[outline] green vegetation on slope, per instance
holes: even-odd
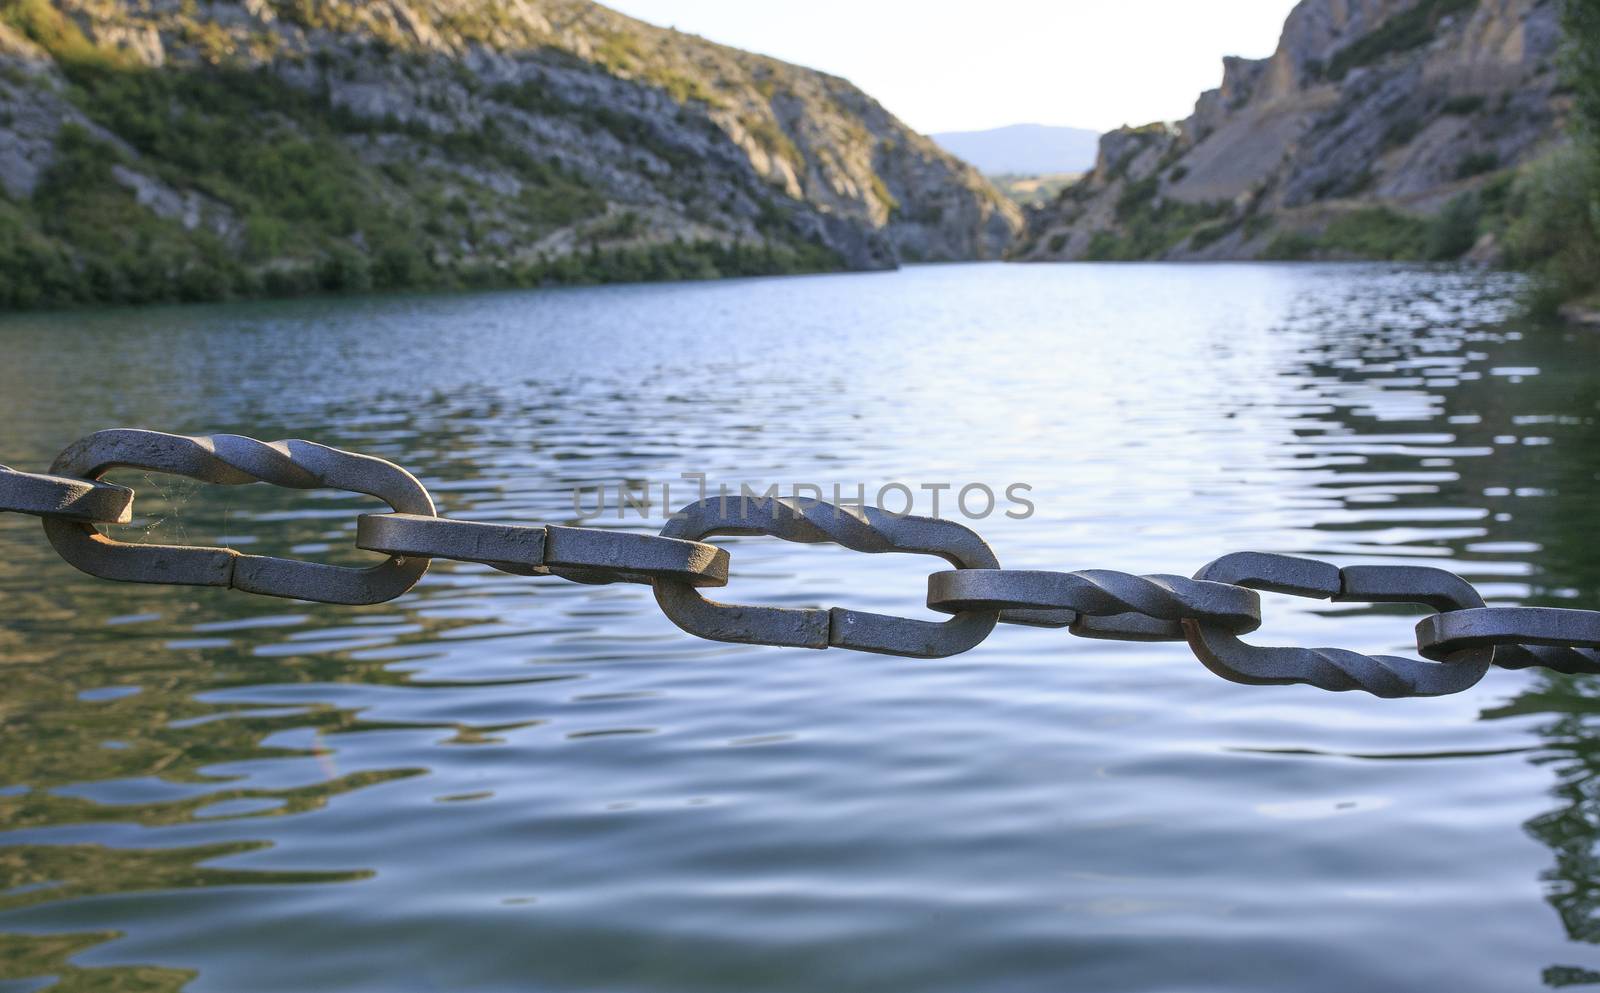
[[[1506,241],[1509,260],[1533,271],[1538,278],[1532,305],[1536,311],[1549,315],[1566,302],[1577,301],[1600,307],[1600,0],[1565,0],[1563,23],[1568,45],[1564,69],[1575,94],[1573,144],[1536,163],[1518,178]]]
[[[1127,181],[1114,207],[1118,224],[1116,231],[1097,231],[1089,242],[1085,258],[1098,261],[1136,260],[1155,257],[1186,240],[1199,248],[1225,234],[1230,206],[1227,202],[1189,203],[1159,196],[1160,170],[1136,181]]]
[[[0,200],[0,307],[200,300],[326,292],[691,278],[835,269],[839,260],[819,246],[783,236],[780,217],[764,219],[780,244],[763,248],[677,242],[600,247],[601,239],[631,236],[628,213],[608,213],[607,200],[582,177],[520,149],[487,120],[478,129],[439,133],[401,122],[358,119],[333,105],[325,92],[307,92],[286,84],[270,70],[214,65],[153,70],[90,43],[73,22],[43,0],[19,0],[0,9],[7,22],[51,53],[70,86],[66,96],[95,124],[124,143],[127,151],[72,124],[61,129],[55,159],[29,201]],[[656,142],[635,118],[595,111],[585,123],[682,166],[683,155]],[[517,255],[510,246],[577,224],[589,248],[559,258]],[[431,151],[513,176],[521,189],[509,196],[427,162]],[[135,194],[136,168],[184,195],[183,217],[161,217],[140,203]],[[356,152],[380,139],[407,142],[411,152],[372,163]],[[507,93],[512,103],[532,102],[528,93]],[[578,115],[583,109],[561,105],[561,114]]]
[[[1425,239],[1425,222],[1396,212],[1386,207],[1373,207],[1353,211],[1336,217],[1317,235],[1295,231],[1279,233],[1261,254],[1264,259],[1297,260],[1321,257],[1348,257],[1368,259],[1401,260],[1420,260]]]
[[[1386,20],[1377,28],[1336,52],[1329,61],[1325,71],[1326,77],[1335,81],[1343,79],[1352,69],[1374,63],[1388,55],[1421,47],[1431,41],[1440,22],[1447,17],[1461,15],[1477,6],[1478,0],[1422,0],[1418,4]]]
[[[1506,174],[1497,177],[1480,190],[1463,193],[1452,199],[1438,214],[1425,218],[1406,215],[1385,207],[1368,207],[1339,214],[1316,235],[1300,231],[1285,231],[1274,237],[1260,255],[1263,259],[1296,260],[1315,258],[1352,258],[1400,261],[1446,261],[1458,259],[1469,251],[1484,233],[1504,237],[1514,190],[1512,175]]]
[[[1532,165],[1519,177],[1515,189],[1514,220],[1506,233],[1507,260],[1534,273],[1537,280],[1529,304],[1540,316],[1551,316],[1565,303],[1600,296],[1600,157],[1593,148],[1580,145],[1560,150]]]

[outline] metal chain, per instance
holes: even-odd
[[[958,654],[976,646],[990,633],[1000,616],[997,610],[964,610],[945,622],[931,622],[844,609],[755,607],[716,603],[686,584],[661,579],[654,584],[657,602],[669,619],[689,633],[709,640],[820,649],[832,646],[907,657],[932,658]],[[844,508],[825,503],[761,497],[737,498],[716,497],[688,505],[663,528],[662,535],[696,540],[714,535],[767,535],[802,543],[830,542],[867,553],[904,552],[937,555],[962,568],[997,568],[998,560],[980,536],[956,522],[929,518],[891,515],[875,508]]]
[[[1565,608],[1511,607],[1466,609],[1424,617],[1417,625],[1417,641],[1420,653],[1429,658],[1443,658],[1462,649],[1494,647],[1496,664],[1509,668],[1546,667],[1569,673],[1600,673],[1600,612]]]
[[[667,618],[690,634],[717,641],[820,649],[832,647],[918,658],[940,658],[975,648],[999,622],[1058,628],[1080,637],[1132,641],[1185,641],[1202,664],[1225,679],[1248,684],[1305,684],[1328,690],[1359,689],[1381,697],[1437,696],[1475,686],[1491,665],[1509,669],[1540,667],[1567,674],[1600,674],[1600,611],[1530,607],[1488,607],[1470,583],[1442,569],[1411,566],[1337,566],[1314,560],[1261,552],[1233,553],[1203,566],[1193,577],[1082,571],[1004,570],[982,537],[956,522],[797,499],[727,496],[701,500],[676,513],[658,536],[594,528],[453,520],[439,517],[425,488],[411,473],[386,460],[298,440],[263,442],[236,435],[193,437],[121,428],[89,435],[61,453],[48,476],[0,468],[0,510],[40,516],[48,539],[65,561],[93,576],[126,582],[210,586],[316,602],[366,604],[387,601],[410,591],[435,558],[484,564],[515,575],[556,577],[588,584],[648,583]],[[377,496],[395,512],[357,516],[355,547],[388,555],[381,565],[360,569],[240,553],[228,548],[131,544],[113,540],[95,526],[131,522],[134,491],[99,480],[114,467],[171,473],[228,486],[262,482],[293,488],[326,488]],[[785,608],[717,603],[698,591],[728,583],[730,553],[701,539],[719,535],[766,535],[803,543],[830,542],[865,553],[903,552],[938,556],[957,568],[929,575],[927,606],[951,618],[937,622],[839,608]],[[1434,611],[1415,625],[1419,659],[1326,648],[1256,647],[1240,639],[1261,625],[1259,590],[1341,602],[1419,604]]]
[[[933,610],[1063,611],[1070,631],[1081,636],[1123,640],[1186,640],[1181,622],[1184,618],[1201,619],[1224,625],[1236,633],[1247,633],[1261,626],[1259,595],[1245,587],[1167,575],[1139,576],[1107,570],[1064,572],[988,569],[965,569],[935,573],[929,576],[927,604]],[[1041,623],[1026,619],[1018,623]]]
[[[21,472],[0,464],[0,509],[37,516],[72,521],[124,524],[131,520],[133,491],[125,487],[88,480]]]
[[[1473,686],[1483,677],[1494,658],[1493,648],[1468,648],[1445,655],[1446,661],[1429,662],[1393,656],[1369,656],[1341,649],[1266,648],[1247,645],[1223,625],[1200,619],[1184,619],[1190,647],[1203,664],[1223,678],[1250,684],[1304,683],[1331,691],[1359,689],[1384,697],[1436,696],[1459,692]],[[1322,562],[1283,555],[1245,552],[1224,556],[1201,568],[1196,577],[1251,588],[1339,602],[1417,603],[1441,612],[1483,606],[1478,592],[1459,577],[1439,569],[1405,566],[1356,566],[1340,569]]]
[[[432,516],[435,508],[425,488],[409,472],[387,461],[298,440],[267,443],[236,435],[190,437],[136,429],[117,429],[94,433],[67,448],[52,465],[52,472],[93,481],[116,467],[171,473],[218,484],[237,485],[261,481],[292,488],[331,488],[377,496],[398,512]],[[132,582],[229,588],[263,595],[352,605],[385,602],[406,592],[426,573],[428,559],[395,557],[376,567],[359,569],[246,554],[224,548],[131,544],[109,539],[88,522],[44,516],[44,529],[53,547],[70,565],[99,578]]]
[[[695,586],[721,586],[727,584],[729,552],[709,544],[666,537],[561,526],[529,526],[471,522],[419,515],[360,515],[356,544],[359,548],[405,557],[441,558],[486,564],[517,576],[552,575],[583,583],[635,582],[648,584],[657,579],[669,579]]]

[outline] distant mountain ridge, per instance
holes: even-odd
[[[92,0],[2,0],[0,12],[0,305],[193,299],[354,289],[676,278],[825,268],[882,269],[903,261],[999,258],[1022,227],[1022,214],[975,170],[907,127],[849,81],[634,20],[587,0],[221,0],[132,4]]]
[[[985,175],[1040,175],[1087,172],[1094,165],[1100,133],[1087,129],[1024,123],[984,130],[944,132],[929,135],[940,147],[974,166]]]
[[[1288,15],[1276,53],[1266,59],[1225,58],[1222,85],[1201,95],[1191,116],[1183,121],[1119,129],[1102,137],[1094,171],[1030,217],[1029,231],[1013,257],[1026,259],[1255,258],[1342,257],[1448,258],[1472,249],[1474,240],[1493,236],[1481,219],[1504,207],[1512,173],[1559,142],[1572,99],[1557,76],[1562,38],[1558,0],[1302,0]]]

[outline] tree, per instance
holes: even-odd
[[[1600,155],[1600,0],[1566,0],[1563,16],[1563,26],[1568,41],[1567,73],[1576,95],[1576,125],[1579,139],[1589,145],[1591,154]]]

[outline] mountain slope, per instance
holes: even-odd
[[[632,20],[585,0],[254,0],[136,5],[104,0],[0,0],[0,305],[183,298],[346,289],[676,277],[834,267],[881,268],[903,260],[999,257],[1021,226],[1020,215],[978,173],[912,131],[847,81]]]
[[[976,167],[986,175],[1040,175],[1087,172],[1095,162],[1099,133],[1085,129],[1034,124],[1019,124],[986,130],[934,133],[929,136],[942,148]]]
[[[1470,248],[1479,214],[1493,211],[1505,195],[1510,171],[1556,142],[1570,99],[1562,94],[1556,72],[1560,34],[1558,0],[1304,0],[1289,14],[1275,55],[1263,60],[1225,59],[1222,86],[1200,96],[1193,115],[1180,123],[1121,129],[1103,136],[1094,172],[1030,218],[1028,235],[1015,254],[1026,259],[1303,257],[1308,256],[1445,257]]]

